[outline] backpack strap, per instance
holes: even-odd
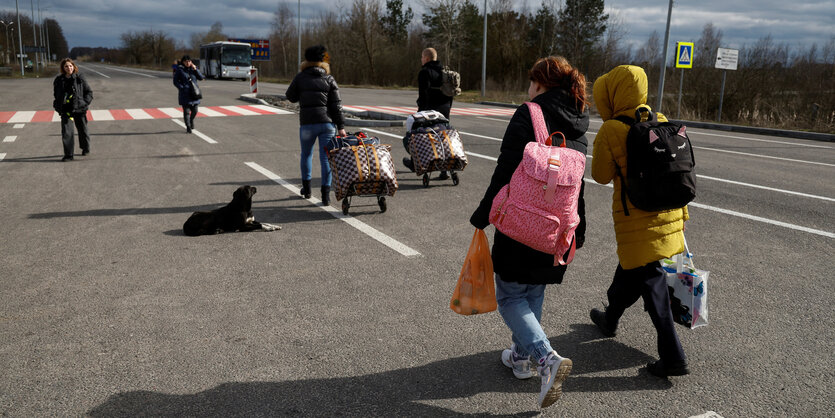
[[[620,179],[621,185],[621,200],[625,215],[629,217],[629,211],[627,206],[626,187],[626,180],[621,171],[619,167],[616,162],[615,166],[617,175]],[[635,122],[637,120],[623,115],[620,115],[613,118],[627,125],[631,128],[631,127]]]
[[[531,102],[525,102],[529,109],[534,130],[536,141],[539,143],[550,145],[546,141],[548,137],[547,127],[543,116],[541,108],[537,103]]]

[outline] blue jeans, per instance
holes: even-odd
[[[495,276],[498,310],[505,322],[512,332],[512,339],[516,346],[516,354],[522,356],[530,355],[533,362],[546,356],[553,350],[547,336],[540,325],[545,289],[546,285],[536,285],[502,281],[497,273]]]
[[[299,129],[301,150],[300,167],[302,180],[311,180],[312,176],[312,164],[313,150],[318,137],[319,143],[319,157],[321,169],[322,181],[321,185],[330,187],[331,183],[331,170],[324,146],[335,137],[336,133],[335,125],[331,123],[321,123],[319,124],[311,124],[301,125]]]

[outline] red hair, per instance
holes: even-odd
[[[586,107],[589,103],[586,98],[586,80],[584,75],[567,61],[564,57],[558,56],[551,56],[538,59],[529,71],[529,76],[531,81],[535,81],[546,89],[556,88],[560,88],[567,91],[574,99],[580,111],[584,111]]]

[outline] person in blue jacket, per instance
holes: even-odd
[[[174,74],[173,79],[173,85],[179,89],[178,100],[183,109],[184,121],[187,133],[191,133],[194,126],[194,119],[198,112],[198,106],[202,97],[198,87],[196,92],[197,80],[203,80],[204,76],[194,64],[189,55],[184,55],[179,62],[173,65]]]

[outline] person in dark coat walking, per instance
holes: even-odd
[[[194,64],[188,55],[184,55],[179,62],[172,66],[174,71],[173,80],[174,86],[178,88],[178,103],[183,107],[184,122],[186,126],[186,132],[191,133],[194,127],[194,119],[198,112],[198,107],[203,94],[199,94],[199,88],[196,92],[193,86],[197,86],[197,80],[203,80],[204,76]]]
[[[64,155],[61,161],[72,161],[74,157],[74,135],[73,124],[78,131],[79,143],[83,156],[90,154],[90,138],[87,126],[87,113],[89,106],[93,99],[93,93],[85,78],[78,72],[78,68],[70,58],[65,58],[60,63],[60,74],[54,79],[53,86],[54,99],[53,104],[54,110],[59,113],[61,120],[62,138]]]
[[[322,178],[321,182],[322,204],[328,205],[332,178],[330,165],[324,148],[336,135],[345,136],[344,119],[338,86],[334,78],[330,73],[329,60],[326,48],[322,45],[315,45],[306,49],[304,54],[305,60],[302,64],[302,69],[293,79],[286,92],[287,99],[293,103],[299,102],[300,136],[301,153],[300,162],[302,185],[300,194],[305,198],[311,198],[312,154],[317,138],[319,142],[319,156]]]
[[[531,248],[510,238],[496,230],[492,249],[498,310],[513,335],[511,347],[503,351],[501,360],[520,379],[532,378],[531,364],[534,360],[542,380],[539,402],[541,407],[549,406],[561,396],[561,386],[571,370],[572,360],[560,356],[553,349],[541,325],[542,308],[546,284],[562,283],[567,265],[554,266],[554,256]],[[566,136],[566,146],[586,154],[588,142],[584,135],[588,128],[589,119],[585,89],[586,85],[585,77],[562,57],[540,58],[530,70],[530,86],[528,92],[530,99],[541,107],[549,133],[560,131]],[[528,105],[520,105],[510,120],[502,141],[500,155],[490,183],[478,207],[469,220],[476,228],[483,229],[489,225],[489,213],[495,196],[503,186],[510,183],[510,179],[522,160],[525,146],[536,139]],[[584,242],[586,226],[583,190],[581,185],[578,208],[580,222],[575,232],[576,248],[581,248]]]
[[[440,88],[443,82],[443,67],[437,57],[437,51],[433,48],[427,48],[422,51],[421,59],[422,67],[418,75],[418,97],[417,101],[418,111],[433,110],[440,112],[449,120],[453,97],[445,95]],[[414,164],[410,157],[403,158],[403,164],[412,171],[414,171]],[[448,179],[449,175],[446,171],[442,171],[439,175],[440,180]],[[408,136],[404,140],[404,145],[409,151]]]

